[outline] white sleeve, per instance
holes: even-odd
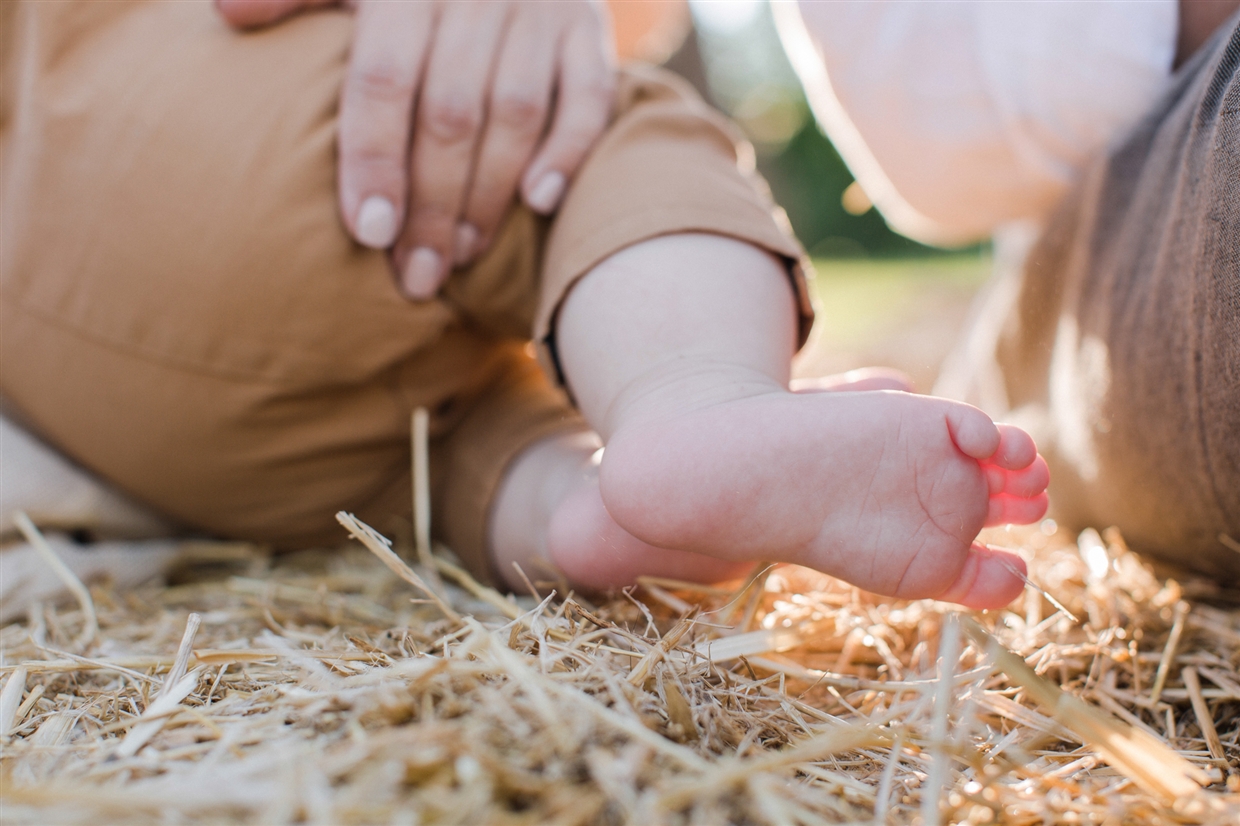
[[[924,242],[949,245],[985,238],[999,225],[1013,220],[1045,218],[1086,161],[1138,120],[1166,84],[1173,62],[1178,21],[1177,0],[1054,2],[963,0],[800,0],[799,4],[774,2],[782,38],[818,119],[868,195],[895,229]]]

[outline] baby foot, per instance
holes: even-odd
[[[597,441],[577,434],[535,447],[527,460],[529,468],[540,462],[538,469],[529,475],[527,491],[542,488],[541,501],[552,505],[546,520],[546,533],[525,544],[525,559],[510,555],[502,560],[510,567],[514,561],[526,571],[537,566],[543,556],[575,587],[602,590],[628,586],[642,576],[655,576],[693,582],[714,583],[742,577],[752,571],[753,561],[734,561],[692,552],[655,547],[637,538],[619,526],[605,508],[599,489]],[[844,374],[793,381],[795,392],[825,392],[889,389],[910,390],[908,377],[894,369],[864,368]],[[526,530],[532,533],[536,529],[531,524]]]
[[[695,582],[720,582],[746,575],[753,563],[653,547],[620,528],[604,507],[598,486],[598,440],[592,433],[581,432],[549,438],[530,447],[516,459],[501,484],[491,518],[490,541],[494,568],[515,591],[524,588],[521,573],[536,580],[548,574],[562,574],[573,587],[602,590],[632,585],[640,575],[657,576]]]
[[[1035,521],[1045,513],[1048,473],[1029,436],[1016,427],[998,426],[976,408],[945,400],[882,390],[878,392],[810,393],[769,392],[649,419],[613,434],[600,469],[601,499],[617,526],[646,544],[734,560],[772,559],[807,565],[877,593],[904,598],[942,598],[978,608],[1001,607],[1021,592],[1024,564],[1018,557],[973,546],[973,539],[985,524]]]
[[[658,548],[638,539],[618,525],[603,505],[596,474],[581,474],[579,484],[563,498],[551,519],[548,537],[548,551],[550,559],[572,584],[578,587],[600,590],[626,586],[633,583],[641,576],[654,576],[692,582],[715,583],[738,578],[750,573],[754,562],[730,560],[687,551]]]

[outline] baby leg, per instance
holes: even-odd
[[[983,608],[1005,604],[1021,590],[1020,560],[971,546],[987,520],[1033,521],[1043,515],[1046,472],[1028,436],[1014,428],[1002,428],[968,405],[889,391],[794,394],[787,389],[789,364],[795,345],[795,310],[785,268],[777,259],[751,246],[718,236],[683,234],[643,242],[614,255],[595,267],[570,293],[557,318],[557,344],[566,379],[585,416],[608,444],[599,469],[599,497],[616,525],[647,544],[737,562],[766,559],[803,563],[880,593],[903,597],[940,597]]]

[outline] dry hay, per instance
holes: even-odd
[[[440,556],[412,569],[393,554],[383,566],[358,545],[335,552],[270,558],[253,549],[215,546],[181,584],[119,593],[97,585],[91,592],[97,633],[82,606],[43,605],[2,630],[0,817],[6,823],[728,823],[1237,823],[1240,817],[1240,778],[1231,768],[1240,753],[1240,612],[1224,591],[1157,578],[1113,533],[1086,532],[1078,542],[1036,530],[991,533],[990,540],[1025,550],[1035,585],[1009,610],[969,619],[936,602],[885,603],[805,569],[777,567],[726,590],[654,581],[596,604],[558,589],[512,600],[479,586]]]

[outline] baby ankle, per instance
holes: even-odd
[[[608,442],[617,432],[659,420],[712,407],[724,403],[773,393],[788,392],[786,376],[778,377],[750,367],[710,359],[687,356],[653,368],[631,383],[618,395],[609,408],[600,431]]]

